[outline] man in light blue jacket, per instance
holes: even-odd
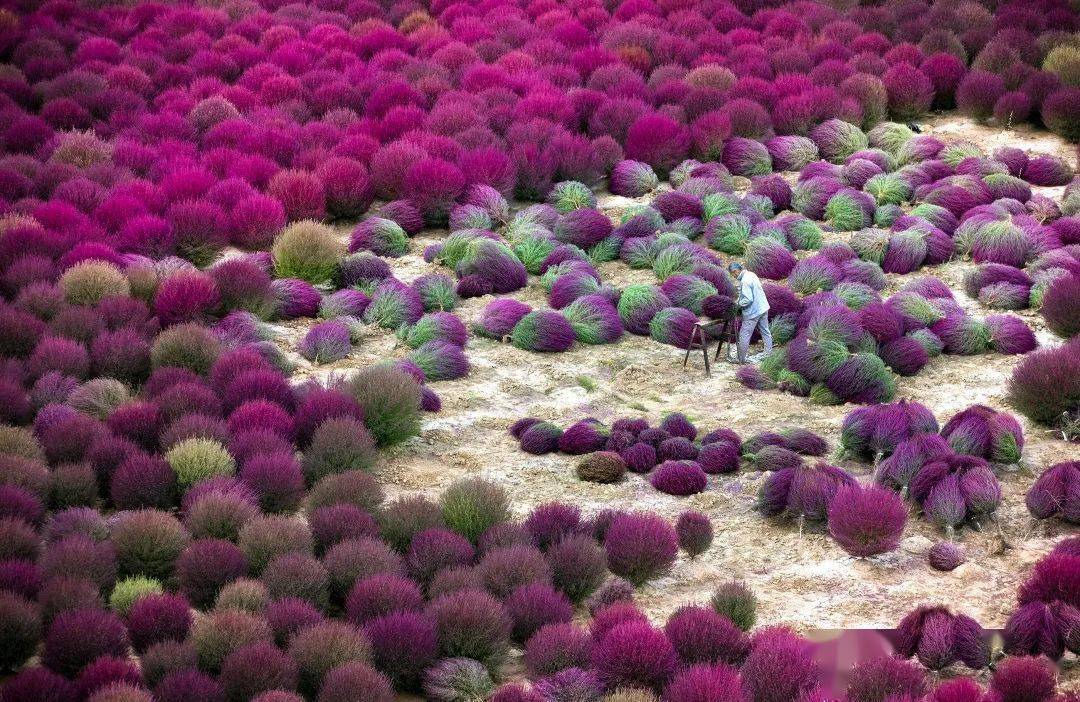
[[[763,355],[768,355],[772,350],[773,346],[768,314],[769,304],[758,276],[752,272],[746,271],[740,263],[734,262],[728,266],[729,272],[736,281],[738,288],[738,296],[737,303],[741,310],[742,319],[740,325],[736,364],[747,364],[747,355],[751,337],[755,329],[759,330],[765,348]]]

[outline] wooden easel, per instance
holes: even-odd
[[[694,326],[684,358],[683,367],[687,366],[691,350],[698,348],[702,349],[706,376],[711,376],[711,371],[708,347],[710,335],[706,332],[719,327],[718,343],[714,358],[714,362],[719,359],[726,343],[731,344],[734,331],[733,319],[715,320],[698,321]]]

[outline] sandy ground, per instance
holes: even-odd
[[[734,578],[747,581],[759,598],[759,623],[786,623],[803,631],[818,628],[888,628],[919,603],[946,603],[977,618],[987,628],[1001,627],[1014,606],[1016,589],[1030,567],[1069,529],[1060,523],[1035,524],[1027,514],[1022,498],[1038,474],[1052,463],[1080,456],[1080,448],[1023,419],[1027,440],[1022,467],[1001,474],[1004,499],[996,521],[979,531],[965,529],[956,536],[970,559],[951,574],[930,570],[925,551],[944,534],[912,512],[900,550],[871,560],[853,560],[823,533],[799,533],[794,524],[764,520],[752,507],[763,475],[745,468],[735,475],[711,476],[707,491],[685,499],[657,493],[642,476],[631,474],[619,485],[581,483],[574,475],[575,457],[558,454],[538,457],[522,453],[505,429],[517,418],[533,415],[565,426],[587,416],[609,422],[619,417],[644,417],[654,423],[673,410],[684,412],[704,431],[729,426],[745,438],[758,431],[799,426],[820,433],[835,447],[842,419],[853,406],[821,407],[776,391],[752,391],[735,382],[733,365],[721,363],[706,378],[699,351],[685,369],[681,350],[628,334],[617,344],[599,347],[579,345],[567,353],[540,355],[481,338],[470,338],[467,353],[473,369],[466,379],[433,384],[443,402],[443,412],[427,417],[420,436],[382,455],[376,473],[390,495],[419,491],[434,496],[457,478],[480,475],[498,482],[511,494],[517,516],[546,501],[563,500],[578,505],[586,515],[611,507],[655,511],[672,520],[687,508],[703,511],[713,519],[716,536],[712,549],[693,561],[681,556],[669,575],[640,589],[638,601],[659,622],[680,605],[704,602],[719,583]],[[1005,383],[1019,358],[993,354],[970,357],[941,356],[914,378],[900,378],[898,396],[927,404],[942,424],[956,412],[978,402],[1005,411]],[[938,117],[926,124],[925,132],[976,141],[989,151],[1006,144],[1075,158],[1073,148],[1043,131],[991,129],[953,117]],[[385,331],[370,328],[352,356],[334,365],[314,368],[298,357],[298,376],[324,376],[403,355],[408,351]],[[392,262],[396,276],[406,281],[440,268],[421,259],[423,247],[445,236],[445,230],[416,236],[410,254]],[[976,315],[991,314],[962,292],[962,275],[973,263],[956,261],[921,271],[947,281],[963,305]],[[656,282],[650,271],[633,271],[616,261],[600,267],[605,282]],[[465,301],[456,311],[469,325],[491,297]],[[527,289],[512,295],[535,306],[545,306],[543,292],[534,278]],[[1045,344],[1059,343],[1045,328],[1038,314],[1020,312]],[[283,336],[284,347],[293,349],[305,325],[293,324]],[[839,462],[862,480],[870,480],[871,465]],[[627,201],[606,195],[601,206],[616,210]],[[889,275],[889,293],[911,278]],[[1044,189],[1057,197],[1061,189]]]

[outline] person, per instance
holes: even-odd
[[[759,331],[764,344],[764,356],[771,352],[773,346],[768,314],[769,304],[758,276],[752,272],[745,270],[739,262],[732,262],[728,268],[730,275],[736,280],[738,288],[737,304],[741,310],[741,320],[738,339],[736,363],[741,364],[748,363],[747,354],[751,338],[755,328]]]

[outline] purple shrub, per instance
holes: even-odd
[[[436,624],[432,618],[419,612],[395,612],[372,619],[364,627],[365,634],[372,644],[372,664],[389,679],[396,689],[414,690],[419,687],[423,671],[436,661],[438,653]]]
[[[990,682],[990,689],[1001,702],[1043,702],[1050,699],[1056,689],[1056,673],[1045,659],[1034,657],[1011,657],[1001,662],[995,670]]]
[[[429,582],[438,571],[446,568],[470,563],[474,555],[474,549],[467,539],[446,529],[432,528],[416,534],[410,543],[407,558],[407,565],[410,575],[422,582]]]
[[[707,550],[713,541],[713,528],[711,522],[707,516],[699,512],[689,510],[680,514],[675,526],[680,548],[686,552],[689,557],[693,558]]]
[[[465,589],[439,596],[428,604],[426,611],[435,621],[438,631],[440,653],[446,657],[465,656],[489,664],[497,664],[502,661],[508,650],[513,623],[503,605],[485,592]]]
[[[882,657],[862,662],[852,669],[847,690],[848,698],[853,702],[884,702],[894,696],[905,695],[913,699],[920,699],[927,691],[926,674],[920,667],[893,657]]]
[[[505,603],[506,610],[512,621],[511,635],[514,640],[522,643],[526,641],[538,630],[545,625],[569,622],[573,614],[573,606],[565,596],[550,586],[543,583],[536,582],[520,586],[507,597]]]
[[[104,655],[123,657],[127,655],[128,645],[128,636],[122,621],[113,613],[101,610],[74,610],[58,614],[51,623],[45,637],[41,661],[45,666],[68,677],[73,677],[94,660]]]
[[[539,628],[528,640],[525,646],[524,662],[530,671],[537,677],[551,675],[570,668],[588,668],[594,641],[587,631],[571,623],[564,622],[547,624]]]
[[[143,683],[143,679],[136,665],[129,661],[109,656],[103,656],[84,668],[76,680],[76,685],[82,695],[87,698],[95,698],[95,692],[120,684],[138,687]]]
[[[424,597],[414,582],[400,575],[392,573],[379,573],[357,581],[350,591],[346,600],[346,610],[348,620],[359,626],[376,617],[397,612],[414,611],[421,609]]]
[[[718,442],[702,445],[699,450],[696,461],[707,474],[725,474],[737,471],[739,464],[739,449],[737,445],[727,442]]]
[[[684,606],[675,611],[665,624],[665,632],[684,664],[691,665],[702,663],[725,663],[729,665],[740,665],[749,651],[750,642],[746,635],[726,617],[706,606]]]
[[[297,666],[293,659],[267,641],[258,641],[235,649],[223,660],[219,680],[229,700],[249,700],[266,691],[273,690],[290,690],[295,688],[297,680]]]
[[[1051,187],[1065,185],[1072,180],[1074,173],[1072,167],[1065,160],[1050,154],[1041,154],[1030,159],[1021,176],[1032,185]]]
[[[593,651],[592,657],[594,670],[605,687],[612,690],[621,687],[637,687],[656,690],[662,689],[676,671],[678,660],[676,651],[663,632],[642,621],[628,621],[612,627],[598,642]]]
[[[634,198],[646,195],[658,186],[658,178],[649,164],[631,160],[624,160],[615,164],[609,176],[609,188],[613,194]]]
[[[733,667],[723,664],[696,664],[682,670],[674,675],[664,692],[664,699],[673,702],[739,702],[746,699],[738,671]]]
[[[952,449],[958,453],[974,456],[998,463],[1015,463],[1019,461],[1024,442],[1022,429],[1016,419],[1008,414],[999,412],[983,405],[974,405],[952,417],[941,429],[941,436],[947,440]]]
[[[890,490],[873,486],[865,488],[854,485],[840,487],[829,503],[828,510],[828,526],[830,535],[850,554],[856,557],[863,558],[894,550],[898,546],[907,518],[907,511],[900,497]]]
[[[1024,321],[1018,317],[1010,315],[991,315],[984,320],[990,335],[990,341],[993,348],[1000,353],[1014,355],[1027,353],[1035,349],[1038,345],[1037,339],[1032,331]]]
[[[840,446],[844,452],[862,460],[869,460],[877,456],[889,456],[900,442],[919,434],[937,432],[938,424],[930,410],[920,404],[902,400],[895,404],[865,407],[854,410],[846,415],[842,424]]]
[[[734,137],[725,143],[722,158],[722,163],[732,174],[747,177],[768,175],[773,169],[771,156],[765,145],[757,141],[741,137]]]
[[[758,631],[751,640],[750,649],[741,667],[744,691],[748,699],[754,702],[778,702],[799,699],[800,693],[808,691],[817,684],[819,673],[812,656],[809,643],[784,627],[770,627]]]
[[[197,606],[207,606],[212,603],[222,587],[230,582],[247,574],[248,570],[248,562],[243,552],[235,545],[222,539],[201,539],[194,542],[184,550],[177,561],[176,570],[181,591]]]
[[[669,570],[674,563],[678,550],[678,538],[674,529],[664,520],[658,516],[646,513],[620,515],[613,520],[604,537],[604,546],[608,560],[608,568],[614,573],[638,585],[660,576]]]
[[[1038,478],[1026,494],[1025,503],[1031,515],[1037,519],[1046,519],[1057,515],[1067,522],[1074,523],[1080,521],[1080,462],[1066,461],[1048,467]]]
[[[144,651],[154,644],[164,641],[181,641],[186,637],[192,620],[191,610],[188,601],[179,595],[163,593],[147,595],[139,598],[133,603],[126,616],[126,623],[132,646],[138,652]]]
[[[661,464],[650,477],[650,482],[654,488],[663,493],[680,496],[695,494],[703,491],[707,486],[707,477],[705,473],[697,462],[688,460],[668,460]]]
[[[496,339],[500,339],[509,336],[516,324],[531,311],[531,307],[521,302],[508,298],[500,298],[489,303],[482,311],[478,320],[473,326],[473,330],[479,335]]]
[[[331,363],[347,357],[352,350],[350,334],[349,329],[342,323],[335,321],[328,321],[317,324],[310,328],[298,345],[297,349],[301,356],[316,364]]]
[[[660,113],[642,115],[630,125],[625,138],[624,146],[627,158],[643,162],[650,166],[663,178],[686,156],[692,139],[689,130],[683,125]]]
[[[1076,313],[1080,302],[1080,275],[1063,275],[1055,278],[1047,287],[1043,296],[1041,312],[1049,329],[1060,336],[1070,338],[1080,334],[1080,314]]]
[[[40,666],[34,666],[25,668],[5,681],[4,689],[0,693],[0,698],[7,702],[74,702],[80,698],[76,685],[60,675]]]
[[[154,688],[154,698],[163,702],[181,702],[192,699],[204,699],[210,702],[225,702],[225,692],[220,684],[213,678],[192,668],[173,671],[162,678]]]
[[[586,249],[590,248],[598,244],[612,232],[613,225],[610,219],[598,210],[589,208],[582,208],[560,215],[553,228],[553,233],[559,241]]]
[[[956,92],[956,102],[960,111],[978,121],[984,121],[994,115],[995,104],[1005,92],[1005,84],[1003,79],[995,73],[979,70],[972,70],[966,74],[957,87]]]
[[[603,449],[608,439],[608,429],[596,421],[591,419],[577,422],[566,429],[559,438],[558,447],[560,451],[573,455],[581,455]]]
[[[5,647],[0,656],[0,665],[5,671],[19,668],[35,653],[41,637],[41,624],[36,607],[29,601],[14,593],[0,591],[0,632],[4,633]]]
[[[963,549],[955,544],[946,541],[942,541],[934,544],[928,551],[928,562],[933,569],[944,572],[948,572],[957,568],[967,560]]]

